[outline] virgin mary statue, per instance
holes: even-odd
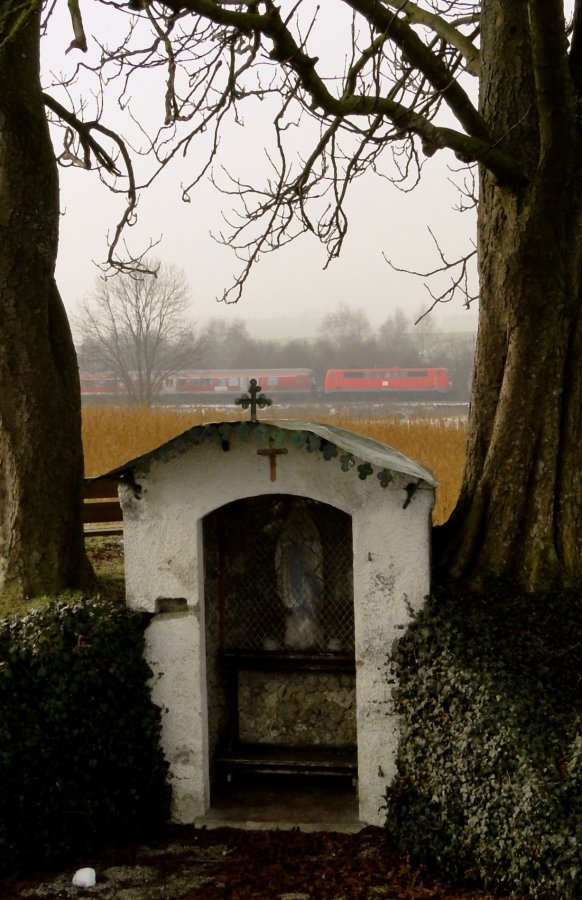
[[[285,647],[294,650],[312,649],[322,645],[324,636],[318,617],[324,593],[322,548],[320,536],[307,507],[302,504],[295,504],[283,527],[276,547],[275,562],[278,591],[286,610]]]

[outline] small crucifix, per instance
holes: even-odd
[[[252,378],[249,383],[248,393],[243,395],[235,400],[236,404],[241,406],[244,411],[250,407],[251,411],[250,422],[257,422],[257,406],[261,409],[272,404],[272,400],[268,398],[262,393],[262,387],[258,384],[256,379]]]
[[[272,438],[269,438],[269,448],[263,448],[256,451],[258,456],[269,456],[270,472],[270,480],[275,482],[277,477],[276,470],[276,457],[280,455],[286,455],[289,451],[285,448],[276,448],[272,446]]]

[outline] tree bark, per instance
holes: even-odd
[[[446,574],[481,589],[491,577],[500,577],[532,591],[580,583],[582,576],[582,443],[581,439],[582,381],[581,265],[582,261],[582,180],[580,176],[580,141],[576,113],[576,92],[568,75],[564,27],[548,4],[543,47],[538,46],[540,22],[528,15],[528,5],[484,0],[482,17],[482,53],[481,112],[501,147],[520,159],[530,178],[525,187],[500,186],[488,171],[481,171],[478,235],[480,282],[480,314],[466,468],[459,502],[449,522],[436,532],[436,562]],[[545,77],[546,70],[556,72],[555,79]]]
[[[58,240],[59,200],[57,167],[42,100],[39,70],[40,9],[32,7],[24,24],[16,25],[23,4],[11,2],[4,5],[0,18],[0,510],[0,591],[9,596],[29,597],[84,585],[92,573],[84,549],[82,514],[83,461],[81,435],[80,397],[76,356],[67,318],[54,278]]]

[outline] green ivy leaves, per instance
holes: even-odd
[[[399,684],[394,698],[402,719],[397,780],[388,792],[388,825],[403,847],[453,878],[463,878],[468,870],[497,888],[534,897],[557,897],[568,900],[581,896],[582,861],[582,597],[576,593],[524,597],[504,586],[494,585],[486,595],[463,595],[441,592],[431,599],[393,651]]]
[[[147,682],[151,674],[143,658],[143,618],[96,599],[83,604],[55,603],[22,617],[0,620],[0,871],[33,859],[40,860],[61,852],[84,848],[97,838],[118,835],[127,836],[167,820],[169,804],[166,763],[159,746],[160,710],[152,704]]]

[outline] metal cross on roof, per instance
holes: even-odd
[[[250,421],[257,422],[257,406],[261,409],[272,404],[272,400],[268,398],[262,393],[262,387],[258,384],[256,379],[252,378],[249,383],[248,393],[243,395],[235,400],[236,404],[241,406],[244,411],[250,407],[251,412]]]

